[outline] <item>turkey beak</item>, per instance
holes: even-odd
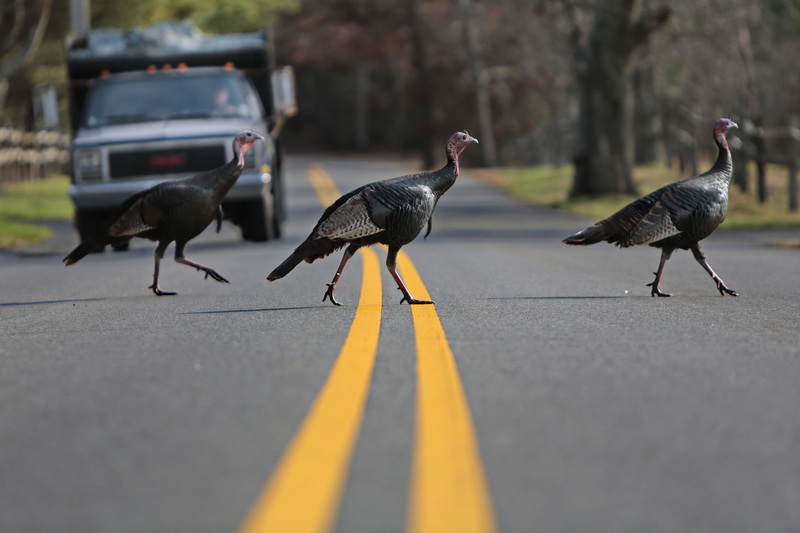
[[[479,143],[478,139],[474,138],[475,137],[468,136],[468,141],[466,142],[473,142],[477,144],[479,144]]]
[[[732,121],[730,121],[730,128],[738,128],[738,124]]]

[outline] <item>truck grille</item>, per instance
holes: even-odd
[[[111,179],[120,179],[133,177],[172,174],[193,173],[210,170],[223,165],[226,161],[225,148],[219,144],[215,146],[175,148],[132,152],[114,152],[109,154],[110,174]]]

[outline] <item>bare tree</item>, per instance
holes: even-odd
[[[419,122],[419,134],[421,139],[423,168],[430,168],[434,166],[438,152],[434,150],[439,114],[436,104],[436,88],[429,63],[428,36],[420,8],[420,0],[406,0],[407,19],[411,34],[412,62],[416,75],[411,90],[422,116]]]
[[[641,0],[617,0],[613,2],[597,2],[590,13],[570,2],[566,2],[567,13],[572,21],[571,38],[580,108],[577,144],[574,157],[575,174],[570,196],[623,193],[634,194],[638,192],[631,175],[632,163],[631,121],[632,107],[630,72],[634,53],[670,17],[670,10],[665,5],[654,11],[642,11]],[[589,20],[588,29],[581,25],[581,20]]]
[[[52,0],[39,0],[35,8],[29,0],[16,0],[12,2],[7,2],[4,11],[0,12],[0,120],[2,120],[9,83],[7,79],[29,58],[35,53],[44,36],[49,19],[52,4]]]
[[[467,54],[467,67],[471,75],[475,96],[475,107],[478,125],[478,136],[481,140],[482,166],[496,166],[497,158],[494,139],[492,114],[489,95],[489,76],[482,57],[477,20],[473,0],[458,0],[464,26],[465,49]]]

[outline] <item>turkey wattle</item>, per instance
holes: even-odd
[[[733,169],[731,156],[726,137],[728,130],[738,127],[733,121],[723,118],[717,121],[713,130],[713,136],[718,148],[718,156],[713,166],[707,172],[665,186],[631,203],[613,215],[567,238],[562,242],[572,245],[588,245],[604,241],[623,247],[646,244],[662,250],[659,266],[651,286],[651,296],[671,296],[661,291],[659,287],[665,263],[676,249],[690,249],[696,259],[714,280],[721,295],[727,294],[737,296],[736,291],[729,289],[709,265],[705,255],[698,243],[712,233],[724,219],[728,208],[728,198]]]

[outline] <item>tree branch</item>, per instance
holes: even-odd
[[[0,39],[0,57],[4,56],[4,53],[12,48],[19,38],[24,26],[24,22],[26,18],[26,0],[16,0],[13,7],[9,10],[13,11],[13,12],[10,30],[1,32],[3,35]]]
[[[29,32],[26,42],[8,59],[3,61],[2,65],[0,65],[0,80],[3,80],[11,75],[15,71],[35,52],[42,40],[47,26],[52,5],[52,0],[41,0],[41,5],[39,19],[36,25]]]

